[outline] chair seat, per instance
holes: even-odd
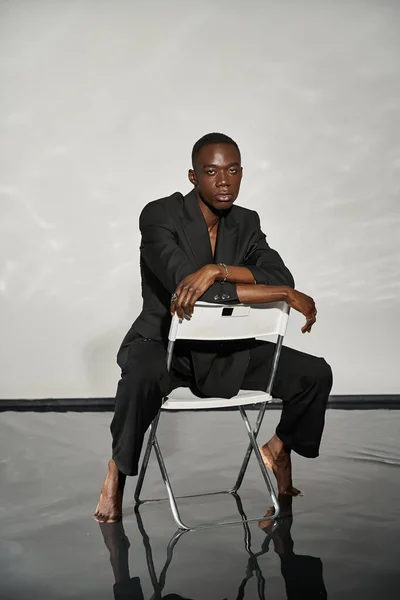
[[[208,398],[200,398],[192,393],[189,388],[182,387],[173,390],[161,407],[164,410],[201,410],[255,404],[272,401],[272,396],[266,392],[250,390],[240,390],[238,394],[230,399],[214,397]]]

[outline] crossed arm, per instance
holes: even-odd
[[[210,302],[215,301],[214,294],[220,292],[221,288],[228,292],[229,303],[236,301],[253,304],[283,301],[306,317],[306,323],[302,329],[303,333],[310,332],[316,320],[316,307],[312,298],[294,289],[294,281],[278,253],[270,248],[262,231],[257,213],[253,213],[254,222],[252,226],[253,232],[242,266],[228,265],[228,276],[225,284],[217,283],[225,279],[226,273],[224,267],[216,264],[207,264],[194,273],[186,255],[177,243],[175,229],[176,225],[165,209],[156,202],[146,206],[140,217],[140,228],[142,235],[141,253],[144,260],[169,293],[178,295],[171,303],[171,314],[176,314],[182,319],[186,313],[189,317],[193,314],[195,302],[200,299]]]
[[[303,333],[309,332],[316,321],[317,310],[313,299],[305,294],[294,289],[288,285],[271,285],[257,284],[251,271],[247,267],[227,266],[228,274],[227,280],[236,284],[237,295],[240,302],[248,304],[253,304],[284,301],[291,307],[306,316],[306,323],[302,328]],[[188,276],[179,283],[176,289],[177,298],[171,301],[171,314],[176,314],[182,319],[186,313],[189,317],[193,314],[195,302],[217,281],[225,278],[226,272],[223,266],[209,264]]]

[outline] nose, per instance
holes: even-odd
[[[216,185],[219,187],[229,187],[230,183],[229,184],[229,180],[225,171],[221,170],[218,174]]]

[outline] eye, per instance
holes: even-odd
[[[238,173],[238,169],[236,168],[232,168],[228,171],[232,174],[234,174]]]
[[[213,176],[211,175],[215,175],[215,170],[213,169],[208,169],[206,172],[207,174]]]

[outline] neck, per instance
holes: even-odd
[[[214,209],[204,202],[199,193],[196,190],[196,195],[199,206],[205,220],[208,230],[213,229],[218,223],[221,216],[220,212]]]

